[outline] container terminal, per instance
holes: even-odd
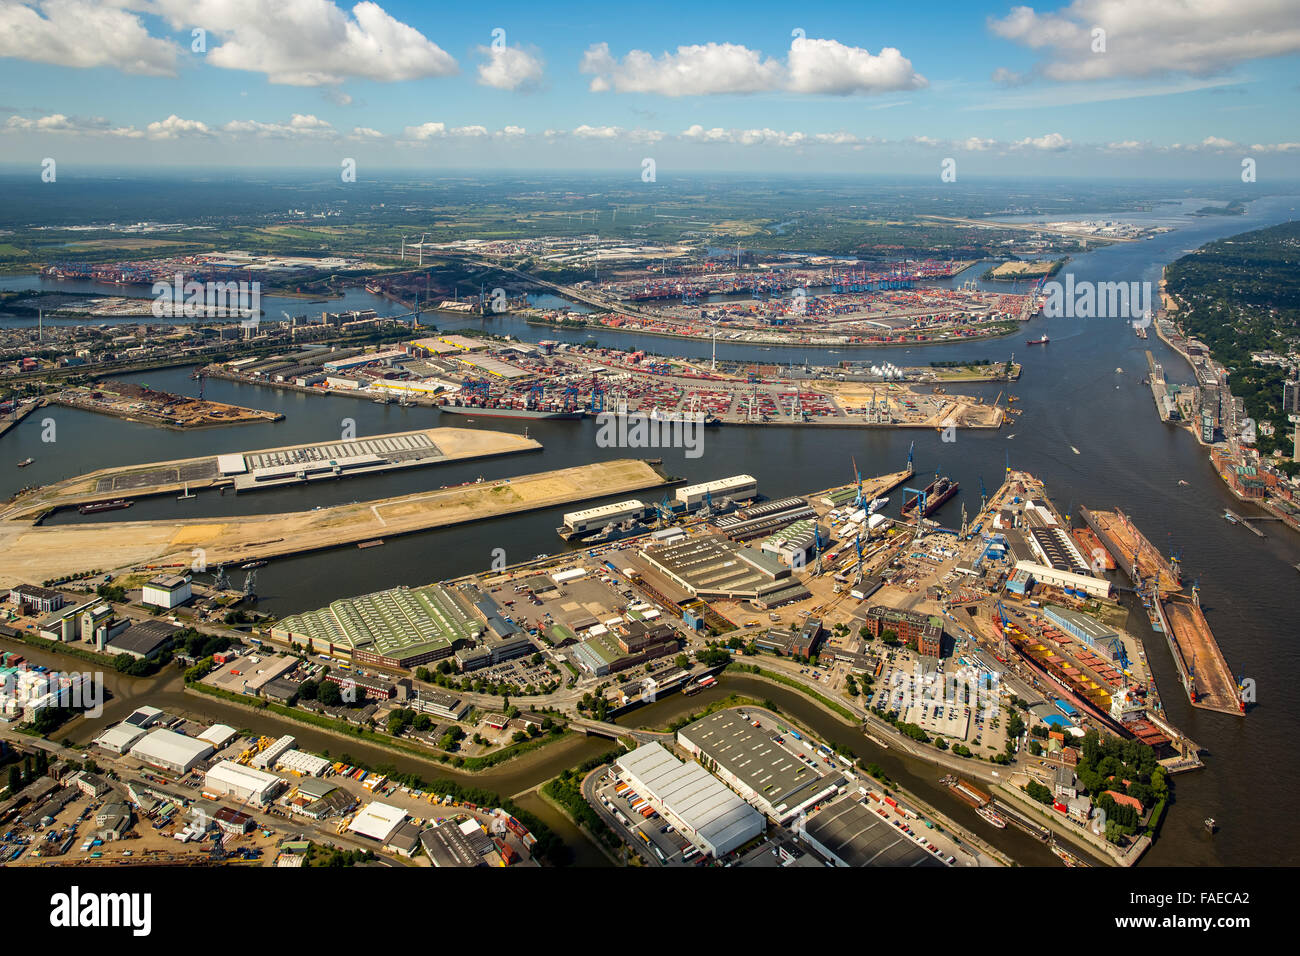
[[[241,359],[205,369],[205,374],[316,393],[339,392],[376,401],[434,405],[444,413],[466,416],[574,420],[610,412],[663,416],[694,416],[710,424],[756,425],[781,424],[900,427],[999,428],[1013,411],[998,400],[986,405],[983,398],[945,394],[944,380],[1015,378],[1020,370],[1014,360],[984,369],[899,368],[888,363],[818,367],[760,364],[715,366],[714,362],[652,356],[643,351],[588,347],[550,341],[501,343],[456,334],[417,338],[385,351],[339,355],[321,350],[308,356],[273,356],[264,360]]]

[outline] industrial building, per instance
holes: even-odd
[[[766,824],[763,816],[695,762],[682,763],[660,744],[651,742],[621,756],[614,762],[620,776],[639,794],[649,800],[656,810],[703,853],[718,858],[763,834]]]
[[[563,514],[564,530],[573,535],[581,535],[589,532],[602,530],[609,522],[619,522],[633,518],[640,518],[646,513],[646,505],[637,498]]]
[[[213,747],[206,741],[190,737],[165,729],[159,729],[148,733],[130,748],[129,754],[143,763],[177,774],[185,774],[213,753]]]
[[[843,778],[837,771],[827,774],[799,759],[774,741],[771,734],[755,727],[733,710],[723,710],[697,720],[678,731],[677,740],[679,744],[759,810],[780,824],[836,792]]]
[[[941,860],[926,851],[906,835],[873,811],[867,802],[855,796],[846,795],[831,802],[809,816],[797,830],[797,834],[818,853],[841,867],[885,866],[890,867],[932,867],[944,865]]]
[[[142,603],[170,610],[191,600],[192,595],[190,577],[174,574],[162,574],[151,579],[142,587]]]
[[[681,645],[676,630],[667,624],[639,621],[632,621],[618,626],[612,632],[598,624],[599,633],[594,633],[585,641],[572,648],[571,655],[573,660],[586,671],[596,676],[602,676],[636,666],[650,660],[676,652]]]
[[[1095,597],[1109,597],[1111,590],[1111,583],[1106,579],[1064,570],[1059,570],[1037,562],[1021,560],[1016,563],[1016,572],[1023,571],[1028,575],[1030,581],[1045,585],[1071,590]]]
[[[276,763],[282,755],[295,748],[296,744],[296,738],[290,735],[284,735],[266,747],[252,758],[251,765],[258,769],[266,769],[275,767]]]
[[[1123,660],[1126,656],[1122,640],[1117,632],[1086,615],[1069,609],[1048,605],[1043,608],[1043,615],[1053,624],[1082,642],[1110,661],[1117,662]]]
[[[408,706],[417,711],[448,720],[461,720],[470,708],[469,703],[462,697],[440,690],[429,688],[419,688],[416,693],[416,697],[408,701]]]
[[[283,787],[285,782],[273,774],[239,764],[229,760],[222,760],[211,767],[206,773],[202,793],[214,799],[230,797],[244,803],[266,804],[270,802]]]
[[[925,615],[910,611],[876,605],[869,608],[864,618],[864,624],[873,636],[879,638],[887,630],[893,630],[903,642],[915,642],[920,654],[936,657],[941,656],[943,627],[941,618],[935,615]]]
[[[220,750],[232,742],[238,735],[236,729],[227,725],[219,723],[211,726],[202,733],[198,735],[197,739],[205,741],[211,744],[215,750]]]
[[[677,544],[643,548],[639,553],[652,567],[692,595],[702,598],[750,599],[766,608],[806,598],[809,592],[778,559],[752,548],[714,537],[695,537]]]
[[[313,653],[326,653],[331,647],[336,655],[347,656],[358,662],[398,668],[411,668],[451,656],[456,642],[472,643],[487,629],[469,602],[453,588],[434,585],[415,589],[402,587],[333,602],[326,608],[286,617],[273,627],[271,637],[307,647]]]
[[[725,496],[738,500],[748,500],[757,496],[758,488],[756,479],[749,475],[737,475],[732,477],[681,487],[675,493],[676,500],[688,510],[694,510],[708,498],[720,499]]]
[[[127,654],[137,659],[151,659],[169,647],[180,628],[161,620],[147,620],[135,622],[124,621],[125,627],[110,637],[107,646],[100,649],[114,655]]]
[[[11,603],[17,606],[25,613],[52,613],[64,607],[67,603],[66,599],[60,592],[37,585],[23,584],[10,589],[8,598]]]
[[[384,844],[392,834],[406,820],[406,813],[400,808],[374,801],[359,811],[348,826],[348,831]]]

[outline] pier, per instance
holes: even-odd
[[[209,489],[230,489],[242,494],[258,489],[355,476],[540,450],[540,442],[507,432],[458,428],[432,428],[340,440],[103,469],[50,485],[18,499],[0,515],[0,519],[35,519],[56,510],[111,498],[133,499]]]
[[[617,459],[579,466],[421,493],[299,512],[220,518],[126,522],[87,522],[39,527],[13,520],[0,522],[0,550],[8,559],[0,573],[0,587],[54,577],[82,567],[189,570],[200,557],[208,568],[275,558],[467,523],[517,513],[658,487],[671,482],[644,460]]]

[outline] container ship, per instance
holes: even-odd
[[[571,420],[579,420],[586,416],[581,410],[570,411],[552,411],[522,408],[502,407],[485,407],[465,405],[444,404],[437,406],[440,412],[449,414],[468,415],[479,417],[522,419]]]
[[[77,507],[80,514],[91,514],[114,510],[129,508],[135,503],[131,500],[127,499],[113,499],[115,500],[104,501],[82,504]]]
[[[946,476],[935,478],[924,490],[925,504],[920,516],[924,518],[929,516],[936,511],[958,491],[959,484]],[[907,519],[917,508],[919,495],[911,495],[905,499],[902,508],[902,516]]]

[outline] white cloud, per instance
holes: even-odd
[[[833,40],[796,38],[792,43],[788,59],[788,78],[785,88],[796,93],[845,95],[856,93],[877,93],[928,87],[928,81],[914,71],[911,63],[897,48],[885,47],[877,56],[860,47],[850,47]]]
[[[824,39],[796,39],[792,43],[786,63],[740,44],[713,42],[679,46],[674,53],[663,52],[657,57],[644,50],[630,50],[620,61],[611,54],[607,42],[589,46],[580,62],[580,72],[594,76],[589,86],[592,92],[651,93],[667,96],[755,93],[781,91],[804,94],[834,94],[871,93],[922,88],[928,83],[896,48],[883,48],[879,54]]]
[[[539,57],[519,47],[494,47],[480,46],[477,51],[488,58],[478,66],[478,84],[505,90],[528,90],[536,88],[541,82],[544,71],[544,65]]]
[[[6,131],[48,134],[73,134],[97,136],[110,136],[126,138],[139,138],[144,135],[140,130],[130,127],[112,127],[107,120],[100,117],[85,118],[81,117],[70,117],[58,112],[40,117],[32,118],[15,115],[9,117],[5,125]]]
[[[956,144],[958,148],[969,151],[986,151],[999,145],[996,140],[972,136],[964,140],[958,141]]]
[[[367,127],[354,127],[351,134],[351,138],[356,139],[380,139],[384,138],[384,134],[377,130]]]
[[[745,146],[770,146],[791,147],[805,144],[810,138],[803,132],[786,132],[768,128],[756,129],[730,129],[718,127],[707,129],[696,123],[683,131],[679,136],[684,141],[700,143],[718,143]]]
[[[1012,149],[1034,149],[1042,151],[1062,151],[1070,148],[1071,144],[1070,140],[1058,133],[1049,133],[1036,138],[1027,137],[1011,144]]]
[[[506,138],[516,138],[526,135],[526,128],[518,126],[508,125],[498,132],[498,136]]]
[[[1061,82],[1180,73],[1201,77],[1218,74],[1249,60],[1300,53],[1300,22],[1293,3],[1279,0],[1076,0],[1056,11],[1043,14],[1028,6],[1016,6],[1006,17],[987,21],[994,34],[1030,48],[1046,51],[1046,59],[1034,67],[1034,74]],[[1105,29],[1105,52],[1093,52],[1093,28]]]
[[[1300,151],[1300,142],[1284,142],[1286,143],[1266,144],[1254,144],[1249,148],[1253,152],[1289,152]]]
[[[117,5],[86,0],[41,0],[37,2],[1,1],[0,6],[0,56],[80,68],[108,66],[133,74],[174,76],[179,48],[172,41],[151,36],[139,16]]]
[[[206,136],[212,136],[212,131],[208,125],[200,121],[183,119],[175,114],[171,114],[164,120],[151,123],[146,127],[146,134],[150,139],[165,140],[170,140],[189,135]]]
[[[332,86],[352,77],[390,83],[456,73],[456,60],[420,32],[390,16],[379,4],[364,0],[346,12],[329,0],[153,0],[154,5],[176,29],[205,28],[210,36],[205,62],[218,67],[266,74],[271,83],[298,86]]]
[[[427,122],[417,126],[409,126],[404,129],[405,139],[421,141],[445,137],[447,128],[443,122]]]
[[[1125,152],[1129,152],[1141,150],[1145,148],[1144,144],[1135,140],[1127,140],[1123,141],[1107,143],[1105,148],[1110,151]]]
[[[336,129],[328,122],[320,119],[311,114],[293,114],[289,122],[284,124],[245,120],[230,121],[220,128],[224,132],[236,135],[251,135],[264,138],[331,138],[337,135]]]

